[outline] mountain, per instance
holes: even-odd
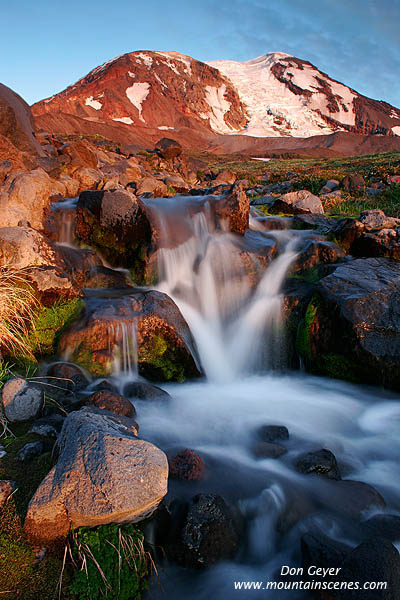
[[[177,138],[185,147],[229,152],[238,147],[244,152],[251,152],[256,145],[259,149],[301,147],[332,147],[329,143],[323,144],[316,138],[344,132],[374,138],[365,146],[384,146],[390,149],[400,149],[400,138],[389,140],[400,134],[400,111],[387,103],[370,99],[331,78],[308,62],[279,52],[271,53],[246,62],[224,60],[204,63],[177,52],[138,51],[119,56],[94,69],[87,75],[61,92],[34,105],[32,109],[38,130],[65,133],[99,134],[113,140],[142,146],[156,141],[162,134]],[[312,138],[312,143],[299,143],[292,138]],[[349,151],[356,153],[361,141],[357,137],[356,146]],[[377,140],[383,136],[388,139],[384,142]],[[346,148],[352,145],[346,140]]]

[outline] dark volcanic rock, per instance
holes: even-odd
[[[394,542],[396,541],[400,541],[400,516],[388,514],[377,514],[361,524],[363,533],[367,537],[380,536]]]
[[[361,590],[348,590],[337,592],[336,599],[341,600],[378,600],[398,600],[400,587],[400,558],[399,553],[395,547],[387,539],[376,537],[364,542],[358,546],[346,557],[341,566],[341,570],[337,578],[338,581],[343,582],[358,581]],[[365,582],[387,582],[387,589],[363,589]]]
[[[351,551],[350,547],[344,544],[330,538],[322,534],[306,533],[301,539],[302,566],[306,570],[313,565],[324,568],[340,567],[341,564]]]
[[[338,480],[342,479],[340,473],[335,456],[332,452],[326,449],[322,449],[317,451],[306,453],[297,458],[295,465],[296,469],[301,473],[306,474],[317,474],[331,479]]]
[[[239,536],[233,513],[222,497],[212,494],[198,494],[189,504],[179,508],[179,515],[175,527],[175,531],[171,532],[169,545],[167,549],[167,554],[182,566],[198,568],[209,567],[218,561],[233,558],[238,548]]]
[[[260,458],[278,458],[287,452],[287,449],[283,446],[281,444],[269,442],[259,442],[253,446],[252,451],[255,457]]]
[[[307,213],[316,214],[323,214],[324,212],[321,200],[310,192],[306,190],[301,190],[296,192],[290,192],[282,196],[275,201],[270,208],[269,211],[274,214],[278,213],[291,214],[295,215]]]
[[[348,191],[353,193],[356,192],[363,192],[365,188],[365,179],[360,175],[358,174],[346,175],[341,182],[341,187]]]
[[[263,425],[257,430],[257,434],[259,438],[263,441],[268,442],[272,442],[284,440],[289,440],[289,432],[286,426],[278,425]]]
[[[400,264],[384,258],[371,258],[367,259],[357,259],[338,266],[332,274],[320,280],[316,288],[318,295],[314,295],[308,306],[303,324],[299,331],[297,345],[307,364],[311,369],[336,377],[380,384],[397,389],[400,389]]]
[[[170,399],[170,395],[166,391],[159,387],[145,382],[130,382],[125,386],[123,391],[124,395],[129,398],[152,401],[155,400],[161,400],[165,401]]]
[[[383,509],[386,505],[385,500],[377,490],[372,486],[362,482],[350,480],[341,480],[339,481],[331,481],[323,491],[323,497],[332,510],[342,516],[348,517],[352,519],[358,519],[362,516],[363,512],[374,507]]]
[[[302,272],[321,264],[332,264],[343,261],[346,258],[344,252],[335,244],[331,242],[310,239],[305,242],[303,246],[299,251],[294,263],[291,268],[291,272]]]

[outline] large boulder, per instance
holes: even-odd
[[[165,159],[174,159],[182,154],[182,147],[180,143],[170,138],[163,138],[159,140],[155,146],[155,149],[160,156]]]
[[[60,163],[67,162],[69,171],[73,171],[73,168],[88,167],[96,170],[98,166],[98,159],[95,151],[95,147],[86,140],[81,140],[79,141],[69,141],[59,148],[59,153],[61,157]],[[67,160],[64,160],[66,156]]]
[[[72,172],[72,177],[79,182],[79,192],[82,192],[86,190],[96,190],[100,185],[103,181],[103,174],[99,171],[90,167],[81,167]]]
[[[400,264],[385,258],[355,259],[338,266],[334,272],[320,280],[316,288],[317,292],[309,302],[303,322],[298,332],[298,348],[309,368],[314,371],[320,372],[336,377],[382,385],[400,390]]]
[[[69,359],[85,368],[94,375],[104,376],[110,374],[116,361],[122,364],[134,363],[136,359],[136,347],[140,375],[153,380],[180,380],[200,374],[194,358],[194,344],[188,327],[176,305],[167,295],[156,291],[134,293],[116,298],[103,299],[95,298],[87,301],[85,315],[72,329],[63,335],[60,341],[60,349]]]
[[[5,181],[2,187],[3,194],[0,200],[0,208],[2,216],[2,226],[16,226],[20,221],[29,223],[35,229],[43,229],[47,209],[49,208],[50,200],[54,187],[54,182],[43,169],[38,168],[30,172],[20,172],[9,175]]]
[[[151,443],[137,439],[134,427],[129,419],[102,414],[98,410],[85,408],[71,413],[66,419],[58,440],[59,456],[58,461],[40,485],[29,505],[25,522],[25,531],[30,541],[42,545],[48,545],[65,538],[71,529],[83,526],[96,526],[111,523],[137,522],[147,517],[155,510],[167,491],[168,464],[166,455]]]
[[[43,156],[44,153],[34,135],[34,126],[33,117],[29,105],[17,94],[5,85],[0,84],[0,135],[8,138],[13,145],[21,151],[36,155]]]
[[[134,194],[127,190],[102,191],[86,191],[80,195],[77,207],[76,226],[76,234],[79,239],[98,248],[113,266],[123,266],[136,270],[139,280],[142,275],[146,262],[147,251],[151,241],[151,228],[144,205]]]
[[[137,161],[133,157],[128,159],[122,159],[117,162],[111,164],[107,164],[101,167],[101,171],[106,179],[117,182],[124,187],[133,182],[138,182],[142,177],[141,169]]]
[[[319,197],[306,190],[302,190],[294,192],[289,192],[276,199],[269,209],[270,214],[282,213],[287,214],[323,214],[324,210],[321,201]]]
[[[32,266],[38,267],[43,265],[59,267],[63,265],[63,262],[57,248],[45,236],[31,228],[27,227],[0,227],[0,266],[5,267],[24,268]]]
[[[137,183],[136,188],[136,192],[138,196],[155,197],[164,197],[168,195],[168,189],[166,184],[152,176],[148,175],[149,176],[144,177]]]

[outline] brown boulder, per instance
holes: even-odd
[[[210,200],[217,217],[225,225],[226,229],[236,233],[244,234],[249,225],[249,211],[250,209],[249,200],[242,185],[239,180],[232,188],[232,191],[223,197]]]
[[[11,266],[17,268],[24,268],[33,266],[38,267],[43,265],[48,266],[60,267],[64,265],[56,247],[42,234],[28,227],[2,227],[0,230],[0,266]]]
[[[169,159],[174,159],[182,154],[182,147],[180,143],[172,139],[168,138],[163,138],[159,140],[155,146],[155,149],[159,154],[162,158]]]
[[[152,197],[164,197],[168,196],[168,190],[166,185],[161,181],[151,176],[147,176],[139,180],[137,184],[136,189],[136,193],[139,197],[144,195]]]
[[[228,170],[222,170],[217,176],[213,182],[214,185],[227,184],[234,184],[237,178],[236,176],[232,171]]]
[[[0,83],[0,135],[8,138],[13,145],[21,151],[42,156],[44,153],[34,135],[34,128],[33,117],[29,105],[17,94],[9,88]]]
[[[68,163],[70,167],[88,167],[96,170],[98,166],[98,159],[95,151],[95,147],[88,142],[83,140],[81,141],[72,141],[65,144],[59,149],[59,155],[68,157]]]
[[[71,175],[73,178],[79,182],[79,192],[82,192],[86,190],[95,190],[99,187],[103,180],[103,174],[95,169],[88,167],[82,167],[73,171]]]

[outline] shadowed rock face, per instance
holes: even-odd
[[[30,107],[21,97],[9,88],[0,83],[0,135],[9,139],[16,148],[22,151],[44,156],[44,153],[34,136],[34,123]]]
[[[134,293],[117,298],[95,299],[87,302],[85,314],[82,320],[61,338],[60,351],[95,375],[106,375],[111,372],[113,359],[121,359],[122,338],[124,330],[129,337],[135,334],[131,332],[136,328],[139,372],[147,378],[154,380],[180,380],[196,376],[200,373],[193,357],[194,345],[188,326],[174,302],[165,294],[154,291]]]
[[[167,458],[163,452],[150,443],[135,438],[135,424],[125,417],[105,415],[101,410],[84,408],[69,415],[65,421],[59,439],[60,456],[57,463],[42,482],[30,503],[25,522],[25,531],[30,541],[44,545],[49,545],[65,538],[72,527],[94,526],[111,523],[138,522],[153,512],[167,491],[168,465]]]

